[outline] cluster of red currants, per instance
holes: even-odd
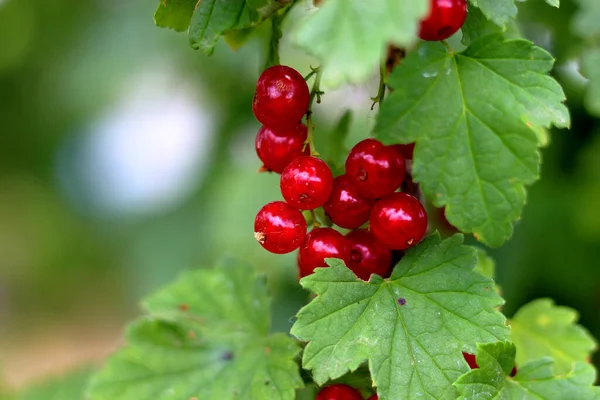
[[[407,157],[412,160],[412,145],[397,145],[387,146],[374,139],[365,139],[352,148],[346,162],[346,173],[334,179],[330,168],[321,159],[308,155],[307,129],[300,121],[309,108],[310,94],[304,78],[296,71],[286,66],[276,66],[265,70],[259,78],[253,104],[254,114],[263,125],[256,139],[256,151],[264,165],[264,169],[281,173],[280,188],[285,201],[275,201],[264,206],[257,214],[254,227],[256,240],[267,250],[279,254],[289,253],[299,248],[298,262],[300,278],[310,274],[318,267],[326,267],[325,258],[340,258],[360,278],[367,281],[373,273],[386,277],[391,267],[393,250],[405,250],[421,241],[427,230],[427,214],[418,199],[406,193],[397,192],[405,178]],[[307,234],[307,225],[301,210],[313,210],[321,206],[334,224],[351,231],[345,236],[335,229],[317,226]],[[368,222],[368,229],[360,229]]]
[[[361,393],[357,390],[349,386],[341,384],[332,384],[334,385],[327,386],[320,390],[320,391],[317,395],[316,400],[363,400]],[[378,400],[377,394],[373,394],[368,400]]]

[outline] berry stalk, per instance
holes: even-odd
[[[315,156],[319,156],[319,154],[316,150],[313,133],[314,131],[314,125],[312,117],[312,109],[315,98],[317,103],[321,103],[321,95],[325,93],[320,90],[320,86],[322,75],[322,67],[318,66],[320,67],[313,68],[311,73],[307,76],[307,80],[314,75],[315,77],[310,93],[310,98],[308,110],[306,114],[306,118],[308,131],[307,139],[305,144],[309,146],[311,151],[311,155]]]

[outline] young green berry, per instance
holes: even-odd
[[[394,193],[379,200],[374,206],[371,212],[370,221],[370,229],[375,239],[385,246],[393,250],[404,250],[413,246],[420,242],[423,238],[426,232],[428,223],[426,211],[417,198],[405,193]]]
[[[304,217],[300,211],[284,202],[280,201],[276,201],[267,204],[259,211],[255,219],[254,228],[254,235],[256,240],[267,250],[276,254],[283,254],[291,252],[299,247],[306,235],[307,226]]]
[[[419,37],[424,40],[431,41],[440,41],[448,38],[458,31],[463,25],[466,19],[467,13],[467,4],[466,0],[430,0],[431,7],[429,15],[421,22]]]
[[[333,180],[333,186],[330,197],[323,206],[325,211],[333,223],[343,228],[350,229],[356,228],[364,224],[368,221],[371,210],[376,200],[364,196],[360,194],[353,179],[345,175],[341,175]]]
[[[346,161],[346,174],[353,179],[359,192],[364,196],[375,199],[383,197],[396,191],[400,186],[405,176],[405,161],[402,155],[395,149],[391,146],[386,146],[374,139],[369,138],[362,141],[353,147]]]
[[[328,199],[331,193],[333,184],[333,178],[331,170],[326,163],[316,157],[308,156],[304,156],[296,159],[289,163],[282,173],[280,181],[280,188],[283,196],[287,203],[294,207],[304,210],[311,210],[322,206]]]
[[[350,253],[348,268],[352,270],[358,278],[368,281],[373,273],[382,277],[387,278],[391,269],[392,251],[379,243],[373,237],[368,231],[361,229],[357,229],[346,234]]]
[[[349,386],[341,384],[335,384],[326,387],[320,390],[316,397],[316,400],[363,400],[363,398],[359,391]]]
[[[265,126],[261,127],[256,137],[255,144],[256,151],[258,156],[263,163],[265,169],[278,173],[282,173],[285,167],[293,160],[304,155],[308,156],[310,152],[309,146],[304,144],[307,138],[307,127],[303,124],[299,123],[290,127],[270,129]]]
[[[333,258],[342,259],[347,265],[349,260],[349,249],[347,240],[342,234],[335,230],[330,228],[316,228],[307,234],[299,250],[298,261],[299,274],[300,278],[304,277],[313,273],[316,268],[328,267],[325,261],[326,258]]]
[[[292,68],[287,66],[277,65],[265,70],[260,76],[258,80],[252,106],[254,114],[259,121],[264,125],[272,129],[279,127],[286,127],[293,126],[299,123],[308,110],[310,99],[310,91],[302,75]]]

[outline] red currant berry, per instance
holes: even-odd
[[[310,99],[310,92],[305,80],[295,69],[286,66],[278,65],[266,69],[261,75],[258,80],[255,95],[253,101],[253,111],[256,117],[261,123],[270,128],[292,126],[299,123],[308,110]]]
[[[517,373],[518,371],[516,366],[515,365],[511,371],[510,376],[510,377],[514,377]]]
[[[392,147],[398,151],[406,160],[412,160],[413,158],[415,143],[411,143],[409,144],[401,144],[393,145]]]
[[[451,36],[459,30],[465,22],[467,14],[467,4],[466,0],[431,0],[431,7],[429,15],[421,22],[419,37],[424,40],[431,41],[440,41],[446,39]]]
[[[386,146],[374,139],[365,139],[353,147],[346,161],[346,174],[352,178],[355,182],[358,190],[362,195],[371,198],[379,198],[392,193],[399,188],[405,176],[405,160],[397,150],[390,146]]]
[[[375,394],[370,397],[369,398],[368,400],[378,400],[378,396],[379,395]]]
[[[254,235],[257,241],[267,250],[276,254],[283,254],[291,252],[299,247],[306,235],[306,222],[301,212],[297,209],[281,201],[276,201],[267,204],[259,211],[255,219],[254,228]]]
[[[417,244],[423,239],[427,229],[427,215],[424,208],[417,198],[405,193],[394,193],[379,200],[373,207],[370,218],[370,228],[373,235],[377,241],[389,248],[395,250],[404,250]]]
[[[472,369],[478,369],[479,367],[476,361],[476,356],[472,354],[463,352],[462,353],[465,360],[468,364],[471,370]]]
[[[304,155],[308,156],[310,152],[309,146],[304,144],[307,138],[307,127],[302,124],[297,124],[292,127],[272,129],[262,126],[257,135],[255,143],[256,153],[263,163],[265,169],[278,173],[281,173],[288,164],[295,159]]]
[[[282,173],[280,181],[280,186],[283,197],[291,206],[304,210],[309,210],[317,208],[323,205],[330,196],[333,184],[333,178],[331,170],[325,162],[315,157],[308,156],[304,156],[296,159],[289,163]]]
[[[335,384],[326,387],[321,390],[316,396],[316,400],[363,400],[363,398],[359,391],[349,386],[341,384]]]
[[[335,258],[342,259],[347,265],[349,258],[349,250],[347,240],[342,234],[335,230],[330,228],[316,228],[307,234],[300,248],[298,258],[299,276],[302,277],[312,274],[315,268],[328,267],[324,260],[327,258]]]
[[[388,249],[376,241],[370,233],[362,229],[358,229],[350,232],[346,236],[350,252],[350,256],[348,264],[348,268],[352,270],[358,278],[368,281],[373,273],[383,277],[387,277],[389,272],[392,258],[392,251]]]
[[[333,186],[330,197],[323,206],[325,211],[329,216],[333,223],[343,228],[350,229],[356,228],[362,225],[368,221],[370,213],[375,201],[360,194],[353,179],[345,175],[341,175],[333,180]]]

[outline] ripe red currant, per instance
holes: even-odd
[[[356,228],[362,225],[368,221],[370,213],[375,201],[360,194],[353,179],[345,175],[334,178],[333,185],[330,197],[323,206],[325,211],[329,216],[333,223],[343,228],[350,229]]]
[[[412,160],[413,158],[415,143],[411,143],[409,144],[401,144],[393,145],[392,147],[401,153],[405,160]]]
[[[277,173],[281,173],[288,164],[295,159],[301,156],[310,154],[309,146],[305,146],[305,142],[307,138],[307,127],[302,124],[297,124],[291,127],[272,129],[262,126],[257,135],[255,143],[256,153],[263,163],[264,168]]]
[[[320,390],[316,397],[316,400],[363,400],[361,393],[357,390],[349,386],[341,384],[335,384],[326,387]]]
[[[438,41],[446,39],[458,31],[464,23],[467,15],[467,4],[466,0],[431,0],[431,7],[429,15],[421,22],[419,37],[424,40],[431,41]]]
[[[309,156],[303,156],[296,159],[289,163],[282,173],[280,181],[280,186],[283,197],[288,203],[294,207],[305,210],[309,210],[317,208],[323,205],[327,200],[331,194],[333,183],[333,178],[331,170],[325,162],[315,157]]]
[[[312,274],[315,268],[327,267],[328,266],[325,262],[325,258],[336,258],[341,259],[348,265],[349,253],[348,242],[344,236],[336,230],[329,228],[316,228],[307,234],[300,248],[298,258],[299,276],[302,277]]]
[[[392,193],[399,188],[405,176],[405,160],[397,150],[390,146],[386,146],[374,139],[369,138],[362,141],[353,147],[346,161],[346,174],[352,178],[355,182],[358,190],[362,195],[371,198],[379,198]]]
[[[423,239],[427,229],[427,216],[424,208],[417,198],[405,193],[394,193],[379,200],[373,207],[370,218],[370,228],[375,239],[388,248],[395,250],[404,250],[417,244]]]
[[[308,110],[310,99],[310,92],[305,80],[296,70],[288,66],[276,65],[265,70],[259,77],[253,102],[253,111],[256,117],[261,123],[270,128],[292,126],[299,123]]]
[[[468,364],[471,370],[472,369],[478,369],[479,367],[476,361],[476,356],[472,354],[463,352],[462,353],[465,360]]]
[[[348,266],[360,279],[368,281],[373,273],[386,278],[391,268],[392,251],[376,241],[370,233],[362,229],[357,229],[347,234],[346,237],[350,251]]]
[[[284,202],[280,201],[276,201],[267,204],[259,211],[255,219],[254,228],[254,235],[257,241],[267,250],[273,253],[280,254],[288,253],[298,248],[302,242],[306,235],[306,222],[301,212]]]
[[[379,395],[375,394],[370,397],[369,398],[368,400],[378,400],[378,396]]]

